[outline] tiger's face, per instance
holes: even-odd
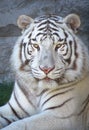
[[[39,41],[36,42],[32,41],[31,43],[31,47],[30,47],[32,51],[32,62],[30,63],[33,76],[38,79],[50,79],[55,80],[61,78],[61,77],[65,71],[67,67],[67,62],[65,62],[64,57],[63,51],[65,48],[65,50],[67,49],[67,45],[64,44],[67,44],[62,42],[64,42],[64,38],[63,41],[58,41],[52,40],[52,39],[48,34],[47,37],[43,40],[39,42]]]
[[[79,51],[81,52],[81,48],[79,44],[77,43],[75,33],[74,35],[74,31],[80,26],[80,20],[78,16],[74,14],[68,16],[64,19],[58,16],[53,15],[49,16],[45,16],[37,18],[34,21],[26,16],[24,19],[24,22],[21,23],[22,17],[24,17],[25,16],[20,17],[18,23],[21,28],[23,28],[24,24],[26,29],[26,26],[27,28],[24,32],[20,40],[20,51],[19,49],[20,54],[20,58],[19,60],[21,64],[20,65],[20,69],[23,69],[24,71],[28,71],[35,79],[40,80],[50,80],[59,81],[63,79],[66,80],[64,79],[70,80],[68,81],[74,80],[78,77],[77,76],[81,75],[82,65],[82,53],[81,56],[80,57]],[[25,22],[26,24],[26,19],[28,19],[27,26],[24,23]],[[29,26],[29,21],[32,21],[32,22]],[[80,58],[78,61],[79,56]]]
[[[26,56],[29,61],[30,59],[29,66],[31,66],[31,70],[33,75],[36,79],[54,79],[52,80],[60,79],[65,72],[68,67],[68,63],[69,64],[66,60],[66,56],[68,58],[70,58],[71,55],[69,46],[71,46],[67,44],[72,44],[70,43],[74,42],[70,34],[67,40],[66,37],[66,36],[68,32],[64,32],[60,27],[52,28],[51,32],[46,31],[42,29],[42,31],[38,31],[44,26],[40,26],[39,28],[34,28],[34,32],[33,30],[30,37],[30,42],[29,42],[28,43],[27,47],[26,47],[28,51],[27,52]],[[27,35],[23,41],[23,44],[25,44],[25,40],[28,39],[29,40],[28,36]],[[44,28],[46,28],[46,23]],[[37,33],[35,36],[35,32]],[[55,32],[56,29],[56,34]]]

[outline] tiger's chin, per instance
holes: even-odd
[[[43,79],[35,78],[38,82],[38,87],[42,89],[49,88],[55,88],[59,87],[60,82],[59,84],[60,80],[59,78],[53,78],[55,79],[45,76],[47,77],[41,78]]]
[[[56,79],[52,79],[47,77],[46,78],[39,80],[38,85],[38,87],[43,88],[55,88],[59,86],[59,85]]]

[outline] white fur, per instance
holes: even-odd
[[[28,43],[29,39],[28,37],[32,30],[34,26],[33,22],[18,40],[13,50],[13,52],[11,58],[11,65],[13,70],[15,74],[16,79],[14,89],[11,97],[9,101],[9,102],[14,108],[17,113],[22,119],[23,120],[19,120],[13,113],[8,103],[4,106],[0,108],[0,127],[6,127],[1,130],[17,130],[15,129],[22,130],[65,130],[88,130],[89,125],[89,121],[88,117],[89,113],[89,103],[85,104],[87,100],[89,101],[87,98],[89,94],[89,58],[88,51],[83,43],[66,24],[63,20],[61,18],[60,21],[61,22],[63,21],[63,24],[58,25],[59,29],[59,34],[62,40],[65,36],[63,31],[60,27],[64,28],[67,33],[69,37],[66,42],[72,41],[73,43],[72,48],[74,45],[73,37],[74,38],[77,44],[77,48],[76,52],[78,55],[77,60],[75,56],[75,52],[74,51],[72,56],[70,65],[69,65],[65,62],[64,58],[67,59],[71,54],[71,49],[68,53],[68,54],[63,57],[67,48],[67,46],[64,47],[64,52],[62,47],[58,48],[57,52],[55,49],[58,44],[58,37],[55,35],[52,40],[48,34],[44,41],[40,41],[41,37],[42,39],[41,35],[37,37],[37,43],[33,43],[33,44],[37,44],[40,48],[39,52],[34,46],[34,45],[29,45],[29,43]],[[24,44],[25,41],[27,50],[28,44],[29,46],[29,51],[33,51],[31,57],[26,51],[26,56],[25,58],[24,53],[24,51],[21,51],[21,44]],[[32,37],[30,38],[34,39],[39,31],[38,27],[38,23],[34,29],[32,33]],[[39,68],[42,68],[40,67],[53,68],[48,74],[44,74],[46,73]],[[22,110],[18,105],[14,96],[16,96],[19,103],[25,111]],[[32,58],[33,56],[33,61],[26,64],[25,63],[26,58],[27,58],[27,60]],[[75,58],[76,62],[77,69],[72,69]],[[8,126],[8,122],[4,119],[7,118],[10,122],[17,121]],[[84,107],[85,109],[83,113],[81,115],[80,113],[83,109]],[[58,108],[54,108],[52,107],[59,106]],[[22,60],[20,56],[22,54]],[[62,44],[63,41],[59,43]],[[74,48],[73,47],[72,50],[73,52]],[[54,38],[54,42],[53,44],[53,40]],[[21,43],[22,41],[23,39],[23,43]],[[87,107],[85,108],[84,105]]]

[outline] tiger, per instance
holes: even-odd
[[[13,49],[10,61],[11,63],[11,68],[15,76],[15,81],[13,90],[11,96],[9,100],[5,105],[0,107],[0,129],[3,130],[36,130],[34,129],[41,130],[89,130],[89,58],[88,49],[84,43],[78,35],[78,30],[81,24],[80,16],[76,14],[69,14],[63,18],[63,17],[53,14],[49,15],[45,15],[37,17],[33,19],[29,16],[25,15],[20,15],[18,19],[17,18],[17,23],[18,27],[22,30],[22,35],[18,39]]]

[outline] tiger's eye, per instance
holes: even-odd
[[[61,46],[61,44],[59,44],[55,46],[57,47],[55,48],[60,48]]]
[[[63,45],[61,44],[57,44],[55,48],[56,51]]]
[[[56,46],[56,50],[57,49],[61,47],[61,44],[57,44]]]
[[[40,48],[38,44],[33,44],[33,47],[39,50]]]

